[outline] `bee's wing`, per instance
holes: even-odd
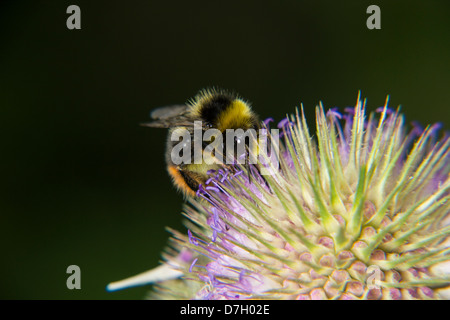
[[[186,114],[188,110],[188,106],[184,105],[169,105],[171,106],[166,106],[157,108],[151,111],[150,115],[153,120],[167,119],[176,117],[182,115]]]
[[[158,108],[151,111],[150,116],[153,121],[147,123],[143,123],[140,125],[145,126],[159,128],[167,128],[175,126],[186,125],[192,125],[192,121],[189,121],[187,114],[188,114],[188,106],[184,105],[172,105]]]

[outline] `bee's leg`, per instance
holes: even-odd
[[[249,162],[248,156],[246,156],[245,161],[245,167],[247,171],[247,174],[249,182],[250,184],[252,181],[251,174],[251,170]]]
[[[246,143],[245,147],[246,149],[246,153],[244,167],[246,168],[247,172],[248,180],[250,184],[252,183],[251,168],[250,161],[249,156],[250,158],[250,151],[248,146]]]

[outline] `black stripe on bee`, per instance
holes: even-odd
[[[201,118],[209,124],[213,125],[216,123],[218,115],[227,109],[232,103],[234,99],[231,95],[223,94],[219,94],[214,96],[202,106],[200,112]]]

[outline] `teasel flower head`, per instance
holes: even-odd
[[[449,155],[450,139],[444,134],[439,137],[439,124],[422,129],[416,124],[408,131],[401,113],[385,106],[365,117],[365,102],[358,97],[355,108],[347,108],[341,114],[336,108],[325,112],[321,103],[316,109],[316,135],[312,136],[306,122],[303,108],[280,123],[279,167],[275,168],[272,161],[262,161],[259,166],[271,171],[272,175],[260,175],[258,170],[252,170],[250,177],[241,171],[223,169],[213,173],[209,181],[185,207],[187,234],[172,230],[171,246],[163,256],[165,261],[160,267],[138,276],[109,285],[110,290],[146,283],[155,283],[150,298],[169,299],[444,299],[450,284],[449,260],[450,159]]]

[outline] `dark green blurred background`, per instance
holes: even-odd
[[[1,236],[0,297],[4,299],[142,299],[150,288],[144,287],[112,293],[105,292],[106,284],[144,271],[157,265],[168,238],[165,225],[184,231],[180,212],[183,200],[174,190],[165,171],[164,156],[165,131],[140,127],[153,107],[184,102],[203,87],[214,85],[234,90],[253,103],[254,109],[264,118],[271,116],[278,121],[302,102],[312,119],[314,106],[322,99],[326,107],[344,107],[354,105],[359,89],[367,100],[370,111],[384,104],[387,93],[391,95],[391,107],[401,104],[407,120],[418,120],[425,124],[441,121],[449,123],[450,113],[450,1],[271,1],[222,1],[34,1],[3,1],[0,5],[0,134],[1,155],[0,232]],[[67,290],[66,285],[66,269],[71,263],[81,267],[81,290]],[[81,7],[81,30],[68,30],[66,9],[71,3]],[[381,30],[368,30],[366,9],[372,3],[381,7]]]

